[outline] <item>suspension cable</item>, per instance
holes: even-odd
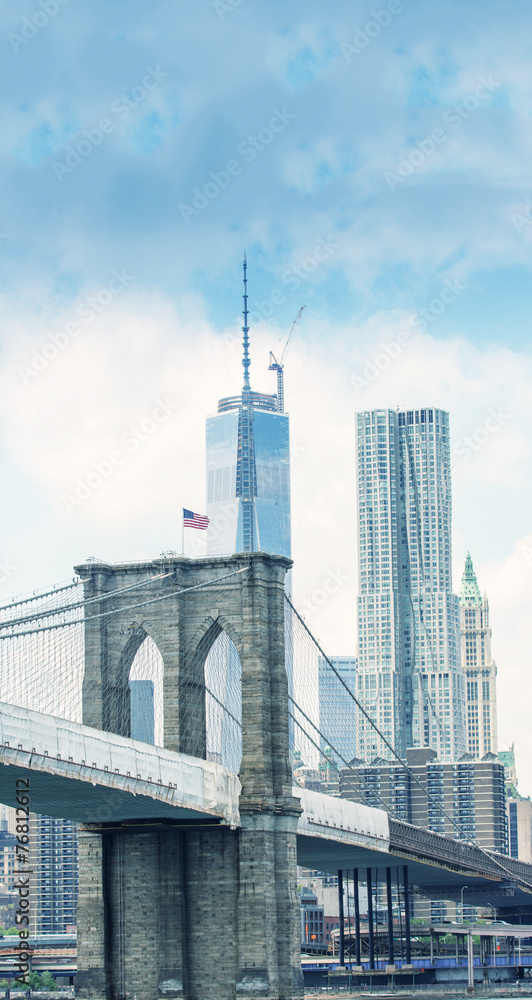
[[[321,738],[325,740],[327,744],[339,758],[349,771],[356,775],[356,769],[351,766],[337,749],[324,735],[315,724],[310,719],[296,701],[289,695],[289,699],[295,707],[313,727]],[[364,797],[366,794],[369,799],[371,793],[379,801],[386,812],[395,813],[393,807],[388,806],[378,792],[373,790],[369,794],[367,789],[361,790],[360,786],[356,791],[360,797]],[[323,757],[323,750],[317,742],[312,738],[308,732],[289,710],[289,715],[295,723],[301,730],[309,741],[317,748]],[[359,804],[368,805],[368,802],[360,801]]]
[[[83,607],[99,601],[103,601],[152,583],[172,576],[173,572],[158,575],[123,588],[118,588],[112,591],[106,592],[99,595],[66,605],[59,607],[48,609],[16,619],[12,619],[0,623],[0,629],[12,627],[31,621],[35,621],[42,618],[50,617]]]
[[[241,573],[249,571],[249,565],[240,569],[197,585],[176,591],[171,591],[152,599],[125,607],[115,609],[67,622],[53,624],[15,633],[1,638],[17,638],[21,636],[30,635],[59,628],[67,628],[73,626],[123,613],[157,603],[170,597],[178,598],[186,594],[226,580]]]
[[[393,756],[406,771],[427,797],[428,802],[434,805],[460,835],[458,839],[463,840],[475,847],[494,863],[507,875],[515,880],[515,874],[508,869],[484,848],[468,836],[462,837],[462,829],[443,807],[432,795],[415,774],[408,764],[400,756],[394,747],[381,732],[376,724],[371,718],[363,706],[352,692],[343,678],[310,630],[306,623],[293,604],[289,597],[285,593],[285,599],[331,669],[356,705],[388,748]],[[520,879],[528,888],[532,889],[532,884],[524,879]]]
[[[20,598],[5,605],[0,605],[0,611],[8,610],[19,605],[41,600],[45,598],[74,588],[86,582],[86,580],[79,580],[56,588],[49,591],[34,595]]]

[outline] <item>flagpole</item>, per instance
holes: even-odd
[[[182,556],[184,556],[184,509],[182,509]]]

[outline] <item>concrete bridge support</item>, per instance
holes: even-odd
[[[242,665],[242,713],[243,743],[240,804],[241,826],[237,831],[213,823],[88,825],[80,832],[80,878],[77,995],[88,1000],[187,998],[191,1000],[227,1000],[259,998],[286,1000],[302,996],[298,904],[296,892],[296,833],[300,804],[293,796],[288,754],[288,696],[284,657],[284,576],[291,563],[282,557],[258,554],[194,560],[180,558],[140,564],[112,566],[93,564],[76,568],[86,578],[86,598],[102,598],[91,603],[86,625],[86,663],[83,694],[83,722],[98,728],[129,736],[128,671],[140,636],[149,634],[159,647],[164,661],[164,743],[170,749],[205,757],[205,696],[204,661],[213,643],[223,628],[236,645]],[[138,589],[106,599],[104,594],[145,581]],[[160,582],[149,581],[161,573]]]

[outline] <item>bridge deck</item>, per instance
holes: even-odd
[[[237,776],[223,766],[0,702],[0,766],[0,802],[15,805],[16,778],[30,778],[32,809],[37,812],[69,818],[81,823],[162,822],[168,821],[199,824],[217,822],[236,828],[240,825],[239,806],[240,783]],[[298,863],[312,869],[335,873],[340,869],[381,869],[408,864],[411,885],[421,893],[447,899],[459,898],[461,888],[467,879],[467,905],[532,906],[532,866],[389,818],[385,811],[295,787],[303,808],[298,827]]]
[[[15,806],[15,778],[30,778],[30,807],[35,812],[68,818],[83,823],[153,819],[194,820],[215,819],[233,827],[239,826],[238,800],[240,789],[239,777],[217,764],[174,752],[25,709],[0,703],[0,764],[7,765],[0,768],[0,802]]]

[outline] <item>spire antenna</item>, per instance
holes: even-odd
[[[244,295],[243,293],[244,307],[243,313],[244,321],[244,326],[242,327],[243,335],[243,358],[242,363],[244,370],[244,380],[243,387],[244,391],[250,391],[249,369],[251,363],[249,353],[249,337],[248,314],[247,276],[247,259],[244,253],[243,266],[243,273]]]

